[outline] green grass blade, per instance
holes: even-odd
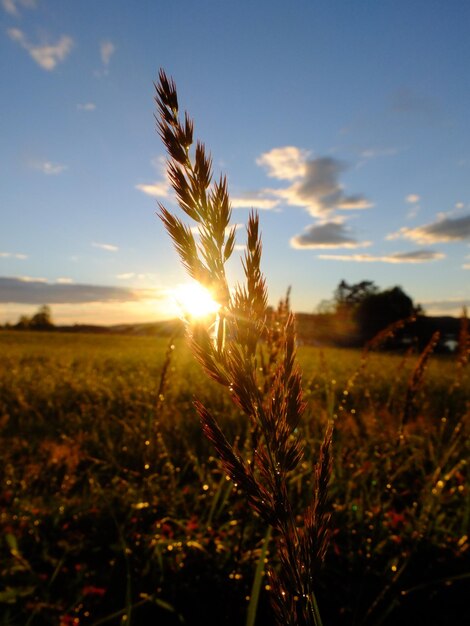
[[[257,610],[263,574],[264,572],[265,560],[267,551],[271,537],[272,531],[271,527],[269,527],[266,533],[262,546],[256,569],[251,592],[247,615],[246,626],[254,626],[255,624]]]

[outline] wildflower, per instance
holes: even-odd
[[[85,596],[100,596],[100,597],[104,596],[107,590],[106,588],[89,585],[82,588],[82,594]]]

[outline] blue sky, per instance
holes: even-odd
[[[321,300],[330,298],[339,281],[373,280],[382,288],[399,285],[430,313],[458,314],[464,304],[470,305],[470,81],[470,4],[464,0],[324,0],[176,0],[172,2],[141,0],[0,0],[0,79],[3,89],[0,105],[0,322],[12,321],[48,302],[56,322],[114,323],[163,319],[173,315],[168,292],[187,278],[155,213],[158,200],[173,210],[176,206],[164,173],[165,154],[154,124],[153,82],[162,66],[177,82],[180,105],[195,120],[195,133],[212,153],[216,172],[227,173],[235,223],[245,223],[250,208],[259,209],[264,243],[263,264],[272,304],[292,285],[292,304],[296,311],[313,311]],[[233,282],[239,280],[244,231],[238,230],[239,249],[229,270]]]

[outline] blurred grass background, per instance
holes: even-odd
[[[0,471],[2,486],[0,493],[1,552],[0,625],[135,624],[245,624],[255,571],[266,530],[222,471],[202,433],[192,402],[196,396],[212,409],[230,440],[236,440],[241,454],[247,448],[248,424],[223,390],[209,382],[193,359],[183,339],[105,335],[1,331],[0,336]],[[470,382],[467,368],[453,356],[432,356],[423,371],[416,374],[420,356],[412,351],[398,354],[303,346],[299,348],[307,407],[301,427],[308,451],[300,470],[290,483],[300,511],[311,484],[312,469],[327,420],[335,420],[333,479],[331,485],[332,539],[323,570],[318,573],[318,597],[325,624],[384,624],[407,623],[448,624],[469,616],[465,592],[470,574],[469,550],[470,496],[468,485]],[[265,580],[258,605],[258,624],[272,623]],[[401,429],[406,406],[410,417]]]

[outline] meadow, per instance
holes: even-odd
[[[244,495],[227,475],[202,431],[193,402],[196,397],[209,407],[242,457],[250,454],[250,426],[244,413],[232,402],[229,391],[207,379],[183,338],[0,331],[0,335],[0,467],[2,486],[0,493],[1,552],[0,625],[7,626],[130,624],[136,626],[186,624],[264,625],[273,623],[265,566],[280,567],[265,522],[248,508]],[[397,354],[299,346],[306,409],[297,429],[306,449],[301,463],[289,476],[290,498],[300,512],[312,485],[313,470],[327,423],[333,421],[332,470],[327,504],[331,536],[322,568],[314,572],[317,597],[324,625],[422,624],[434,626],[468,622],[470,492],[468,486],[470,383],[466,358],[409,352]]]

